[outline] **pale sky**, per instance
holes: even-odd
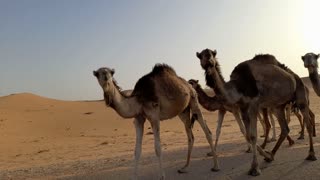
[[[304,68],[300,56],[308,52],[320,53],[320,1],[302,0],[268,0],[264,1],[244,0],[215,0],[201,1],[163,0],[159,1],[145,0],[37,0],[0,0],[0,96],[22,92],[28,92],[52,98],[70,100],[80,100],[103,99],[102,91],[91,71],[103,66],[116,69],[115,78],[123,89],[132,89],[139,78],[150,71],[155,63],[166,63],[172,66],[180,76],[187,80],[191,78],[200,80],[201,84],[205,87],[203,71],[195,54],[205,48],[216,49],[224,77],[227,81],[231,72],[238,63],[252,58],[255,54],[268,53],[275,55],[279,61],[284,63],[301,76],[307,76],[307,70]]]

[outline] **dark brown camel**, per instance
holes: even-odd
[[[246,127],[247,141],[251,143],[253,154],[253,160],[249,174],[255,176],[260,175],[261,172],[259,168],[257,157],[257,150],[263,155],[268,162],[273,161],[276,153],[283,141],[288,136],[289,128],[285,116],[285,105],[294,100],[301,111],[308,130],[310,148],[307,160],[316,160],[313,144],[312,136],[313,132],[312,125],[309,115],[309,104],[304,86],[301,79],[289,69],[277,61],[275,57],[271,55],[256,55],[253,59],[245,61],[236,66],[230,77],[230,81],[225,82],[221,74],[220,67],[216,58],[217,52],[209,49],[205,49],[201,53],[197,53],[197,57],[200,59],[201,67],[205,70],[207,85],[214,89],[216,93],[222,95],[232,104],[236,104],[240,107],[242,119]],[[281,128],[281,134],[275,146],[271,152],[264,151],[257,143],[257,115],[260,108],[267,112],[266,108],[272,108],[277,118]]]

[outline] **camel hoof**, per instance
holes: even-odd
[[[270,152],[269,151],[265,151],[265,153],[269,155],[271,157],[265,157],[264,160],[269,163],[273,161],[274,159],[273,154]]]
[[[265,149],[266,145],[266,143],[264,143],[259,146],[263,149]]]
[[[249,148],[244,152],[249,153],[251,153],[252,152],[251,148]]]
[[[183,174],[188,172],[186,169],[182,168],[183,169],[180,169],[179,168],[178,173]]]
[[[213,154],[212,152],[208,152],[207,155],[208,156],[210,157],[214,155]]]
[[[247,173],[252,176],[257,176],[261,174],[261,170],[258,168],[251,168],[249,172]]]
[[[273,138],[269,141],[274,142],[278,140],[275,138]]]
[[[220,169],[218,168],[211,168],[211,171],[216,172],[220,171]]]
[[[300,140],[304,139],[304,135],[301,135],[296,139]]]
[[[266,136],[264,135],[259,136],[262,138]]]
[[[293,141],[289,141],[289,146],[291,146],[295,144],[296,143],[292,140]]]
[[[316,161],[318,159],[314,156],[316,155],[310,155],[310,153],[306,159],[307,160],[312,161]]]
[[[165,175],[163,173],[160,177],[160,180],[165,180]]]

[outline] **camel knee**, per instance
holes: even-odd
[[[290,131],[289,129],[283,129],[280,134],[280,137],[283,138],[287,137]]]

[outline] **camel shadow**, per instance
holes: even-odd
[[[228,179],[234,179],[238,180],[247,179],[298,179],[311,179],[315,177],[319,177],[320,169],[320,161],[309,162],[303,159],[307,156],[308,149],[307,145],[288,148],[287,146],[283,146],[277,153],[273,162],[269,163],[265,162],[262,157],[259,157],[259,161],[262,172],[261,176],[253,177],[246,174],[250,168],[253,154],[244,152],[246,145],[243,143],[239,143],[231,142],[229,143],[220,144],[218,148],[218,157],[220,165],[220,171],[214,173],[210,170],[213,165],[212,158],[205,155],[209,150],[209,146],[198,146],[194,147],[189,168],[189,172],[184,174],[180,174],[176,171],[183,166],[185,162],[187,152],[185,148],[169,151],[164,151],[163,154],[164,170],[166,175],[166,179],[175,179],[191,180],[196,179],[200,180],[213,179],[219,179],[223,180]],[[92,174],[88,174],[75,177],[62,178],[65,179],[79,180],[86,179],[110,179],[114,180],[121,179],[130,179],[133,172],[132,163],[128,163],[126,167],[119,167]],[[154,153],[149,153],[142,156],[139,168],[139,179],[147,180],[154,179],[158,179],[158,167],[157,160]],[[315,144],[315,148],[319,146],[319,144]]]

